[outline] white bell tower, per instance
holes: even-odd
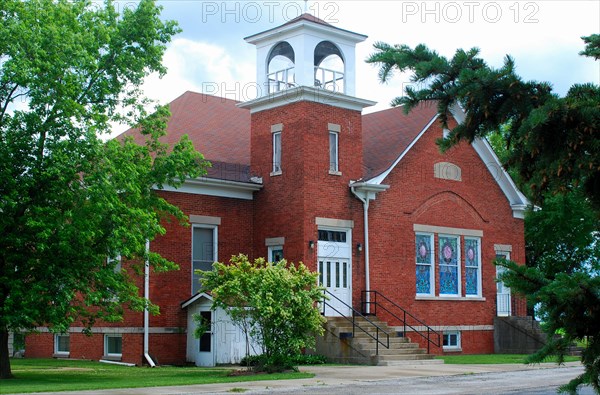
[[[309,87],[331,91],[351,96],[355,95],[356,62],[355,49],[356,44],[365,40],[367,36],[338,28],[309,14],[304,14],[280,26],[245,38],[247,42],[257,46],[257,82],[261,89],[261,96],[265,96],[296,87]]]

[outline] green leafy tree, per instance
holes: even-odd
[[[153,72],[165,73],[161,61],[167,42],[179,30],[174,22],[159,19],[160,9],[150,0],[141,0],[135,9],[125,9],[120,14],[110,0],[103,5],[82,0],[4,0],[0,7],[0,138],[0,379],[12,377],[7,343],[9,331],[28,331],[42,325],[60,333],[77,321],[89,329],[97,319],[120,320],[125,309],[158,311],[157,307],[141,296],[135,284],[136,274],[146,261],[157,271],[174,269],[177,265],[145,249],[147,241],[164,232],[161,221],[172,218],[184,221],[182,212],[159,197],[151,189],[168,184],[176,187],[187,177],[200,175],[205,165],[202,156],[194,150],[190,140],[185,138],[170,148],[157,140],[165,133],[169,110],[160,106],[149,117],[143,110],[146,103],[139,89],[144,77]],[[103,142],[101,135],[109,132],[112,122],[128,120],[137,124],[145,139],[145,145],[137,145],[130,139]],[[117,262],[106,258],[119,256],[134,262],[130,270],[115,270]]]
[[[322,289],[317,285],[317,274],[312,272],[302,263],[295,265],[282,260],[276,263],[266,262],[262,257],[251,262],[245,254],[231,257],[231,264],[215,263],[212,271],[203,271],[201,277],[202,289],[213,296],[213,309],[219,308],[226,309],[233,322],[243,330],[247,339],[252,338],[261,346],[263,353],[261,367],[270,371],[276,371],[290,368],[291,358],[300,353],[302,349],[314,347],[316,336],[322,334],[324,318],[320,314],[317,304],[323,297]],[[200,327],[199,333],[204,332],[204,328]]]
[[[510,56],[506,56],[503,66],[497,69],[490,67],[479,55],[479,49],[458,50],[452,59],[448,59],[431,50],[422,44],[413,49],[405,45],[391,45],[383,43],[375,43],[376,52],[368,58],[368,62],[380,64],[379,75],[382,81],[387,81],[395,71],[412,71],[411,81],[427,86],[423,89],[406,88],[406,96],[395,98],[392,105],[403,105],[407,112],[424,101],[436,100],[441,121],[447,128],[451,107],[458,103],[466,112],[465,121],[452,129],[449,137],[440,141],[441,148],[445,149],[462,140],[470,142],[477,137],[483,137],[505,125],[506,144],[513,147],[505,165],[515,168],[530,191],[529,195],[537,202],[541,201],[546,192],[563,192],[582,185],[588,197],[600,208],[600,140],[597,135],[600,125],[600,86],[592,84],[577,84],[572,86],[565,97],[558,97],[547,82],[524,81],[515,72],[515,62]],[[582,54],[596,57],[600,49],[600,40],[597,35],[584,38],[588,45]]]
[[[380,65],[380,79],[385,82],[396,71],[412,71],[412,81],[427,87],[420,89],[406,89],[406,96],[394,99],[392,105],[404,105],[407,112],[424,101],[436,100],[442,124],[447,128],[452,108],[458,104],[466,113],[464,122],[452,128],[448,138],[438,141],[442,151],[461,141],[471,142],[477,137],[488,137],[505,165],[533,202],[542,206],[542,211],[529,213],[526,218],[527,266],[507,261],[496,262],[510,269],[501,278],[512,290],[525,296],[530,304],[536,306],[545,322],[549,337],[548,345],[529,360],[536,363],[553,354],[563,357],[567,346],[577,339],[589,338],[582,360],[586,372],[561,389],[572,392],[581,384],[590,384],[596,391],[600,391],[600,256],[598,252],[600,193],[600,86],[593,84],[575,84],[563,98],[554,93],[549,83],[522,80],[516,73],[513,59],[507,56],[502,67],[494,69],[478,56],[478,49],[458,50],[450,60],[422,45],[415,47],[378,43],[368,61]],[[600,34],[583,38],[587,46],[581,54],[598,60],[600,56]],[[560,328],[563,337],[555,340],[554,335]]]
[[[598,382],[600,375],[600,307],[598,300],[600,293],[600,237],[598,216],[586,198],[578,191],[546,197],[542,211],[530,211],[526,216],[525,227],[527,266],[522,266],[510,261],[497,262],[511,270],[503,278],[510,286],[526,296],[529,304],[536,307],[539,318],[544,322],[545,330],[549,335],[547,344],[540,351],[529,358],[529,362],[539,362],[552,355],[558,355],[561,363],[568,348],[578,340],[583,340],[586,344],[582,357],[586,372],[561,389],[574,393],[580,384],[590,384],[598,391]]]

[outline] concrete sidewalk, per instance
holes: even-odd
[[[530,366],[521,364],[474,365],[430,364],[420,364],[408,363],[403,365],[391,366],[310,366],[300,367],[301,371],[314,373],[315,377],[307,379],[269,381],[260,381],[214,384],[119,389],[66,392],[51,392],[35,393],[37,395],[176,395],[228,393],[251,391],[278,390],[284,389],[289,390],[299,389],[314,386],[330,386],[349,385],[384,380],[412,377],[425,377],[466,375],[486,373],[518,371],[557,368],[558,364],[550,363]],[[570,362],[561,367],[565,369],[582,366],[580,362]]]

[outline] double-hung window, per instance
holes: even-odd
[[[201,290],[200,275],[196,272],[199,270],[204,271],[208,271],[212,270],[212,265],[217,259],[217,227],[208,225],[194,225],[192,229],[192,286],[192,296]]]
[[[460,241],[459,236],[439,235],[439,294],[445,296],[460,296],[461,286],[460,281],[461,277],[460,270]]]
[[[331,173],[339,173],[339,157],[338,152],[339,138],[339,134],[334,131],[329,131],[329,164],[330,162],[329,171]]]
[[[69,355],[70,351],[70,339],[69,334],[55,334],[54,339],[54,353],[58,355],[67,356]]]
[[[122,335],[118,334],[106,334],[104,340],[105,356],[109,357],[118,358],[122,358]]]
[[[416,233],[416,291],[417,295],[433,296],[435,292],[434,277],[434,254],[432,250],[433,242],[433,234],[421,233]]]
[[[272,133],[273,159],[272,175],[281,174],[282,170],[281,165],[281,159],[282,157],[281,152],[282,148],[281,139],[281,131]]]

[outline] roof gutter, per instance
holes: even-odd
[[[350,182],[350,188],[352,192],[363,204],[364,236],[365,266],[365,290],[370,292],[370,270],[369,247],[369,223],[368,214],[369,204],[371,200],[375,200],[377,193],[389,189],[389,185],[374,184],[370,184],[363,182]],[[366,313],[370,314],[370,293],[366,291]]]

